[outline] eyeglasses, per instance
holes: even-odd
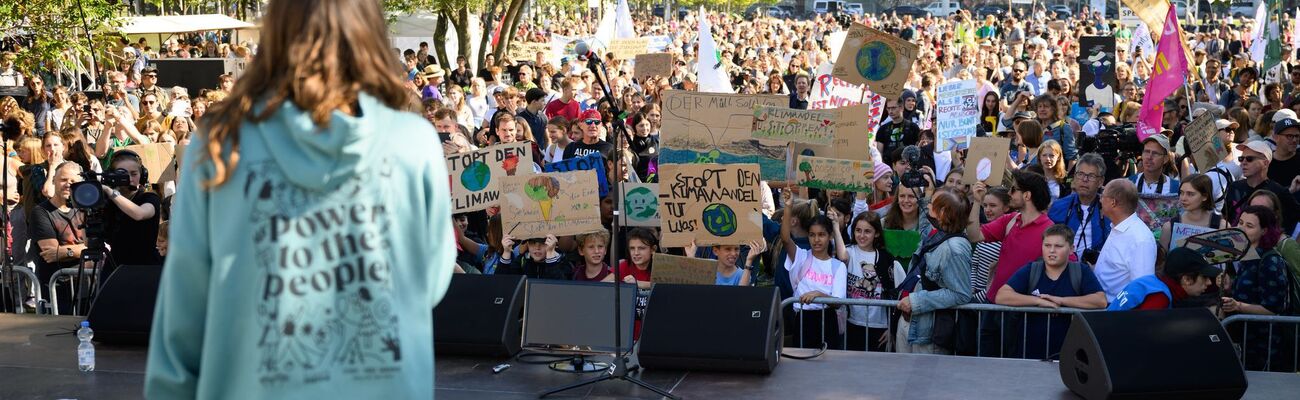
[[[1142,153],[1143,156],[1152,157],[1162,157],[1166,155],[1166,152],[1148,150],[1144,150]]]
[[[583,122],[587,125],[597,125],[601,123],[601,120],[593,119],[587,119]]]
[[[1283,137],[1292,140],[1300,140],[1300,134],[1278,134],[1277,136]]]
[[[1101,179],[1101,175],[1089,173],[1076,172],[1074,176],[1077,180],[1084,181],[1097,181]]]
[[[1014,69],[1013,72],[1018,73],[1022,73],[1026,71],[1023,69]]]
[[[1259,157],[1251,156],[1241,156],[1237,159],[1239,163],[1250,163],[1260,159]]]

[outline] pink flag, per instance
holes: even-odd
[[[1188,65],[1183,46],[1179,39],[1181,37],[1179,24],[1175,12],[1175,7],[1171,4],[1156,51],[1151,77],[1148,82],[1137,124],[1137,137],[1142,140],[1161,131],[1164,110],[1163,101],[1184,84],[1188,69]]]

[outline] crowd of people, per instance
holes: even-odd
[[[716,285],[776,285],[784,298],[799,297],[787,329],[795,345],[879,351],[1055,358],[1069,317],[961,316],[954,307],[972,302],[1031,307],[1124,310],[1206,306],[1218,314],[1294,315],[1300,311],[1296,243],[1300,185],[1300,65],[1289,48],[1279,68],[1265,72],[1246,52],[1250,21],[1222,20],[1187,34],[1193,67],[1186,86],[1164,100],[1163,130],[1126,154],[1090,144],[1135,122],[1152,72],[1152,55],[1132,46],[1132,28],[1087,12],[1060,25],[1035,17],[976,18],[964,10],[943,19],[871,14],[855,20],[917,44],[920,50],[902,96],[889,99],[874,143],[859,145],[876,160],[871,192],[802,189],[784,182],[765,182],[763,241],[737,245],[661,248],[657,228],[624,228],[611,236],[614,202],[601,200],[602,232],[519,240],[503,230],[496,209],[455,214],[458,273],[526,275],[530,278],[633,283],[650,289],[653,253],[660,252],[717,260]],[[747,19],[735,15],[689,13],[682,21],[637,14],[636,32],[670,37],[671,73],[635,80],[630,62],[607,56],[609,96],[582,54],[553,61],[547,52],[523,61],[488,57],[477,67],[462,55],[451,65],[438,65],[426,45],[401,52],[403,78],[449,155],[505,143],[529,142],[535,171],[545,164],[598,153],[607,160],[608,182],[656,182],[664,91],[698,89],[698,17],[711,19],[721,64],[737,93],[787,95],[790,108],[807,108],[813,75],[828,68],[836,51],[827,38],[847,27],[830,14],[803,20]],[[113,257],[119,263],[154,263],[166,254],[169,185],[149,185],[139,155],[118,150],[129,145],[166,142],[186,145],[210,104],[221,101],[235,83],[233,76],[191,98],[186,88],[157,88],[157,71],[132,59],[107,74],[103,100],[43,84],[49,72],[23,73],[30,97],[0,100],[0,115],[10,154],[11,247],[17,259],[34,261],[42,280],[78,260],[87,239],[67,193],[84,171],[127,170],[131,185],[105,189]],[[1010,137],[1014,149],[1006,180],[962,185],[967,168],[964,151],[934,152],[936,88],[944,82],[971,79],[980,84],[980,136]],[[1082,121],[1070,116],[1078,94],[1080,38],[1086,36],[1116,36],[1116,107],[1090,106]],[[1232,329],[1252,370],[1294,371],[1294,327]],[[1173,224],[1242,230],[1251,244],[1243,260],[1216,264],[1171,240]],[[1183,133],[1192,119],[1209,112],[1223,115],[1213,125],[1230,152],[1210,170],[1196,169]],[[520,24],[516,39],[541,42],[552,35],[581,36],[595,31],[595,20],[541,14]],[[1177,195],[1181,214],[1156,230],[1137,216],[1143,194]],[[894,254],[885,231],[915,231],[923,238],[913,252]],[[813,302],[817,297],[898,300],[897,307],[829,306]],[[901,156],[913,145],[925,154],[917,165]],[[188,42],[165,48],[159,56],[185,55]],[[901,176],[920,171],[923,185],[904,185]],[[614,140],[617,125],[626,126],[626,137]],[[614,246],[621,259],[607,257]]]

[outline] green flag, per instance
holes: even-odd
[[[1266,4],[1267,11],[1266,15],[1268,15],[1264,30],[1263,39],[1267,41],[1265,49],[1265,54],[1263,64],[1263,68],[1260,72],[1262,77],[1266,76],[1268,71],[1281,63],[1282,55],[1282,45],[1280,27],[1281,22],[1280,17],[1282,15],[1281,0],[1268,0]]]

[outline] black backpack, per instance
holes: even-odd
[[[1083,270],[1082,265],[1077,262],[1067,262],[1065,273],[1068,277],[1075,292],[1076,296],[1084,295],[1081,291],[1082,274]],[[1038,283],[1045,274],[1045,263],[1041,258],[1030,264],[1028,288],[1031,292],[1036,288]]]

